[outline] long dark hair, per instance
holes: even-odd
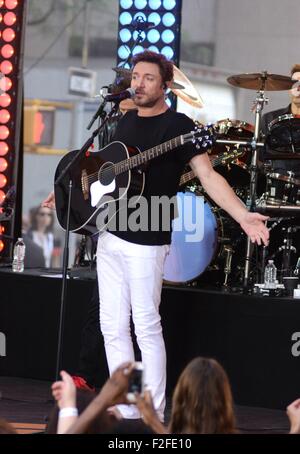
[[[169,428],[171,433],[217,434],[224,434],[235,433],[235,420],[233,408],[233,403],[230,385],[226,372],[218,362],[212,359],[198,357],[189,363],[180,376],[173,394],[171,419]]]
[[[30,221],[30,230],[32,231],[36,231],[37,229],[37,217],[39,212],[44,209],[40,206],[38,206],[31,209],[30,210],[30,215],[29,213]],[[46,229],[46,233],[51,232],[52,232],[54,224],[54,213],[53,211],[49,211],[51,217],[51,221],[49,225]]]

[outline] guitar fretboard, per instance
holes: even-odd
[[[115,164],[115,174],[118,175],[148,162],[148,161],[160,156],[184,144],[184,136],[179,136],[157,146],[147,150],[128,159]]]
[[[240,152],[235,152],[234,154],[232,153],[225,154],[227,153],[225,153],[217,157],[211,161],[212,167],[215,167],[219,165],[224,165],[228,162],[229,163],[235,160],[244,153]],[[181,186],[187,183],[197,176],[195,174],[191,169],[191,171],[184,173],[181,177],[180,182],[180,186]]]

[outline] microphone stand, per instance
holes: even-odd
[[[87,125],[87,130],[90,130],[97,118],[100,117],[103,122],[107,115],[106,111],[104,110],[107,103],[108,102],[104,99],[103,101],[96,112],[93,116],[88,126]]]
[[[56,362],[55,379],[58,380],[62,362],[62,354],[63,338],[65,317],[66,303],[67,278],[68,272],[69,247],[70,225],[70,219],[73,183],[71,176],[69,182],[68,202],[67,209],[67,217],[65,235],[64,250],[63,254],[62,277],[61,302],[60,309],[57,353]],[[94,131],[89,139],[85,143],[80,150],[77,151],[74,156],[56,179],[53,185],[58,186],[66,176],[70,169],[72,169],[79,160],[88,150],[93,143],[95,138],[103,128],[111,117],[118,111],[119,102],[116,102],[109,113],[99,127]]]

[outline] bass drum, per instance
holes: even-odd
[[[166,258],[164,269],[164,279],[165,283],[178,284],[184,284],[196,280],[221,253],[223,244],[231,244],[231,237],[225,238],[224,231],[226,223],[220,214],[221,210],[217,209],[211,204],[200,194],[187,191],[177,193],[178,217],[173,220],[172,228],[173,228],[170,251]],[[231,228],[232,223],[230,219]]]

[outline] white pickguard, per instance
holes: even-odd
[[[115,178],[110,184],[105,186],[103,185],[98,181],[95,182],[91,184],[90,189],[91,201],[91,205],[92,207],[96,207],[100,201],[103,196],[114,191],[116,187],[116,186]]]

